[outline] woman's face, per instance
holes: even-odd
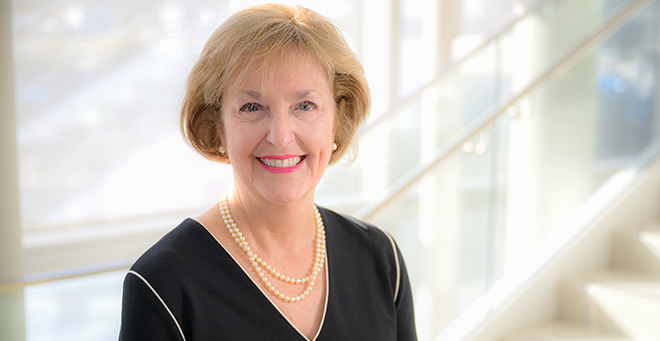
[[[253,201],[263,199],[276,204],[292,204],[306,199],[313,200],[314,190],[326,169],[331,155],[334,138],[335,105],[332,93],[323,69],[317,62],[292,53],[278,61],[268,83],[260,71],[249,72],[246,78],[223,102],[222,113],[224,128],[223,144],[226,149],[233,168],[236,188],[241,196],[249,195]]]

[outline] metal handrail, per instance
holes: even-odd
[[[632,0],[619,6],[618,10],[614,11],[601,20],[601,24],[576,46],[532,81],[525,88],[500,99],[464,127],[438,148],[429,161],[420,163],[406,173],[392,184],[381,197],[371,202],[362,208],[355,214],[356,219],[369,220],[389,203],[415,184],[453,151],[469,138],[483,129],[491,122],[498,117],[510,106],[514,104],[541,84],[552,77],[562,73],[572,66],[593,49],[595,45],[603,41],[619,30],[656,0]]]

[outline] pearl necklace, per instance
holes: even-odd
[[[229,232],[239,247],[245,252],[257,274],[270,292],[280,299],[286,302],[293,303],[298,302],[308,296],[312,289],[315,281],[319,272],[323,268],[326,252],[326,245],[324,225],[320,214],[317,207],[314,206],[317,227],[315,241],[316,251],[311,273],[307,277],[297,279],[286,276],[277,271],[273,268],[264,260],[256,255],[251,249],[233,219],[228,204],[229,200],[226,194],[221,201],[219,207],[225,224]],[[270,273],[274,278],[290,284],[307,284],[306,288],[301,294],[291,297],[284,294],[275,288],[270,282],[266,276],[264,269]]]

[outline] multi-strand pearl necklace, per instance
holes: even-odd
[[[229,207],[228,201],[228,196],[224,196],[220,203],[220,210],[225,224],[229,232],[239,247],[245,252],[253,267],[259,277],[270,292],[283,301],[293,303],[300,301],[309,295],[315,283],[318,273],[323,267],[326,254],[326,243],[324,225],[318,209],[314,206],[316,219],[315,256],[310,275],[303,278],[292,278],[277,271],[269,265],[252,251],[243,235],[240,231],[232,217]],[[270,273],[274,278],[290,284],[307,284],[306,288],[301,294],[291,297],[284,294],[275,288],[266,276],[264,270]]]

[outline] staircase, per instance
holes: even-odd
[[[612,237],[612,266],[608,271],[586,274],[565,280],[560,286],[559,319],[555,322],[530,329],[505,337],[507,341],[558,340],[570,341],[586,340],[598,340],[621,341],[626,340],[653,341],[660,340],[660,222],[638,228],[631,228],[615,231]]]

